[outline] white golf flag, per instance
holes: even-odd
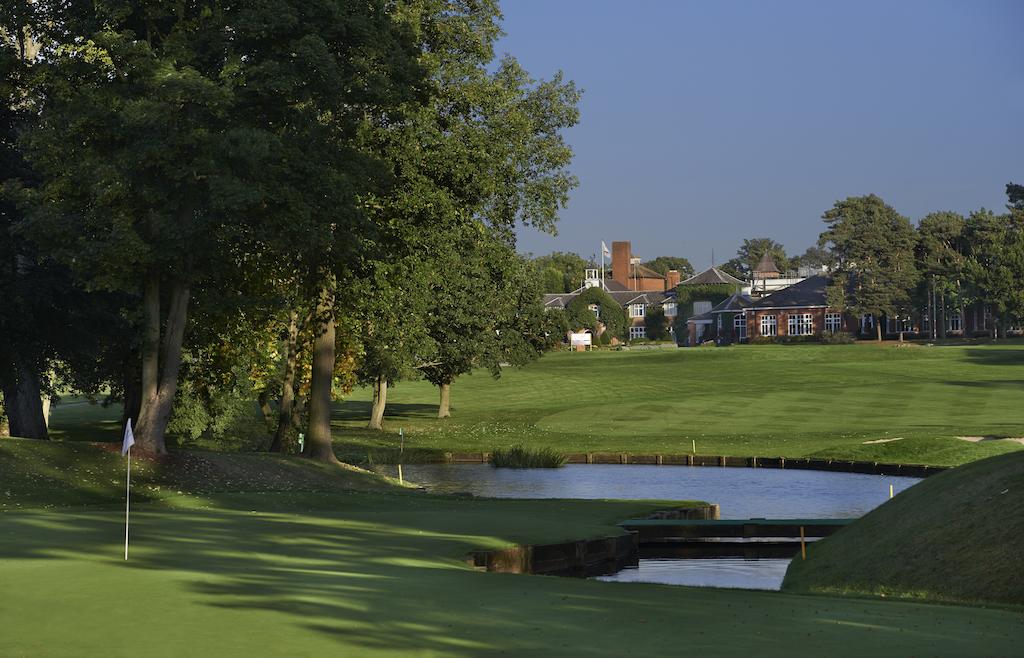
[[[604,241],[601,242],[602,252],[605,257],[611,257],[611,253]]]
[[[127,454],[130,447],[135,444],[131,423],[131,419],[128,419],[125,430],[124,435],[121,453],[123,456]]]

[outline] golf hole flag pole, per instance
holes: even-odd
[[[122,456],[127,456],[126,487],[125,535],[124,552],[124,559],[128,560],[129,538],[129,518],[130,496],[130,460],[131,448],[135,442],[131,425],[131,418],[126,424],[121,452]]]

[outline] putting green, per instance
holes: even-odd
[[[164,505],[140,505],[134,516],[132,558],[126,563],[120,559],[121,517],[118,511],[23,510],[0,514],[1,655],[442,655],[465,656],[532,655],[790,655],[798,650],[813,655],[1011,655],[1017,652],[1024,627],[1022,612],[758,592],[716,590],[479,573],[459,560],[468,550],[528,539],[542,541],[610,531],[607,522],[638,513],[644,504],[608,502],[458,500],[426,496],[353,493],[316,496],[261,494],[175,499]]]

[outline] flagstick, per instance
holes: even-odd
[[[129,519],[130,497],[130,474],[131,452],[131,446],[129,446],[127,450],[127,462],[126,485],[126,503],[125,526],[125,537],[124,558],[126,562],[128,560],[129,540]]]

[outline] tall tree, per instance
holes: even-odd
[[[790,261],[790,267],[796,268],[805,267],[817,269],[829,265],[831,261],[831,257],[827,249],[817,245],[812,245],[806,249],[804,253],[798,256],[793,257]]]
[[[732,268],[738,269],[740,278],[750,278],[754,269],[765,253],[770,254],[781,272],[786,272],[790,266],[790,260],[786,254],[784,246],[769,238],[753,238],[751,239],[744,239],[742,244],[737,251],[736,261]]]
[[[575,253],[563,252],[555,252],[551,254],[537,257],[533,259],[533,263],[543,280],[545,293],[559,293],[575,291],[583,285],[586,269],[593,267],[592,263]]]
[[[351,146],[356,126],[404,84],[404,30],[382,2],[344,8],[327,0],[279,1],[272,9],[260,3],[209,5],[133,3],[51,4],[44,30],[47,58],[38,89],[41,116],[28,141],[32,162],[44,175],[31,232],[37,240],[47,242],[96,287],[140,292],[143,299],[142,400],[136,434],[140,447],[159,453],[166,451],[164,435],[175,393],[193,291],[219,269],[253,266],[245,248],[276,251],[277,262],[299,262],[309,277],[329,280],[354,220],[356,182],[373,176]]]
[[[1020,313],[1024,306],[1024,212],[1014,208],[1009,215],[999,215],[983,209],[970,214],[965,225],[963,238],[967,254],[965,269],[974,300],[987,305],[991,308],[996,321],[991,329],[993,337],[1003,335],[1013,320],[1023,317]]]
[[[644,263],[643,265],[663,275],[667,274],[668,270],[676,270],[680,273],[681,279],[686,279],[694,274],[694,269],[690,262],[685,257],[660,256]]]
[[[882,339],[881,316],[895,317],[908,313],[911,306],[911,293],[919,278],[914,259],[914,250],[917,240],[913,225],[876,195],[869,195],[836,202],[834,206],[822,215],[828,227],[821,235],[818,244],[830,246],[837,272],[830,290],[830,301],[858,315],[867,314],[874,315],[878,341]]]
[[[965,220],[962,215],[949,211],[931,213],[922,218],[917,226],[918,240],[916,251],[917,266],[922,278],[918,296],[924,300],[936,338],[945,336],[947,303],[959,312],[962,307],[962,284],[965,270],[964,235]]]

